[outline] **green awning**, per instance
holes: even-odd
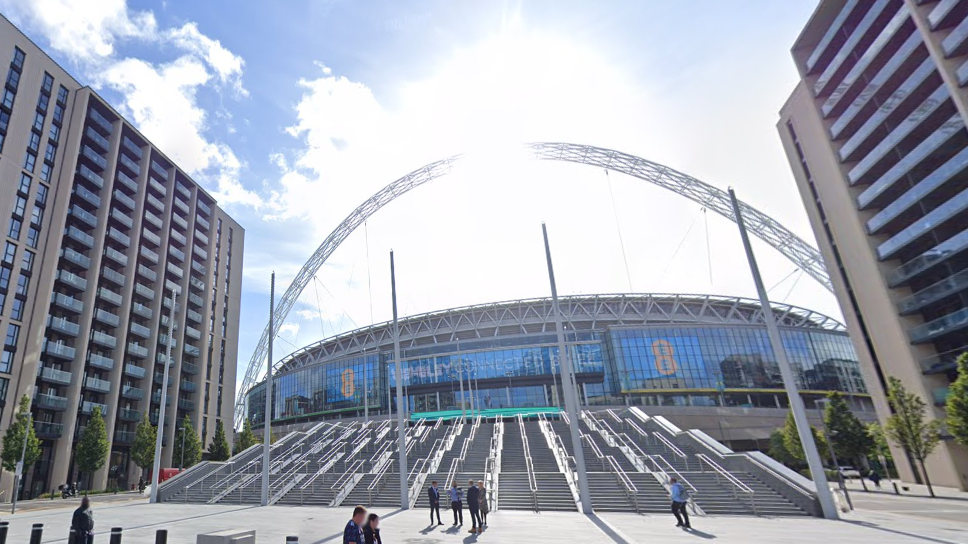
[[[512,418],[516,417],[520,415],[525,417],[540,414],[547,414],[556,415],[562,411],[559,407],[534,407],[530,408],[501,408],[478,410],[466,410],[467,417],[475,417],[479,415],[485,418],[495,417],[499,415],[503,417]],[[439,418],[450,419],[460,418],[462,415],[462,410],[448,410],[444,411],[424,412],[416,412],[411,414],[410,421],[417,421],[421,419],[435,419]]]

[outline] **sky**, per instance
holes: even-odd
[[[815,7],[817,0],[623,0],[413,0],[290,0],[272,3],[248,1],[0,0],[2,12],[80,81],[91,86],[206,189],[246,229],[239,348],[239,383],[268,318],[270,273],[275,272],[277,298],[322,241],[358,205],[385,185],[428,163],[460,152],[468,155],[451,173],[394,200],[345,240],[303,292],[274,344],[277,358],[322,338],[391,318],[389,250],[395,251],[400,316],[465,305],[550,295],[540,227],[547,223],[560,294],[640,292],[717,294],[756,297],[735,224],[675,194],[630,177],[584,165],[533,161],[513,151],[520,142],[559,141],[614,148],[670,167],[722,188],[733,186],[741,199],[769,214],[812,244],[816,244],[775,129],[779,111],[798,79],[788,50]],[[835,297],[765,243],[753,241],[771,299],[805,307],[842,319]]]

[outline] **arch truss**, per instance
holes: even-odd
[[[687,198],[733,221],[735,217],[728,192],[663,165],[619,151],[580,144],[545,142],[525,144],[526,150],[537,159],[584,164],[626,174],[669,190]],[[279,330],[299,296],[332,253],[348,238],[350,234],[372,215],[399,196],[432,180],[450,173],[454,164],[461,159],[462,155],[455,155],[423,166],[390,183],[365,201],[348,215],[325,239],[299,272],[277,304],[274,313],[273,330]],[[781,253],[803,271],[832,292],[832,286],[819,251],[768,215],[741,201],[740,205],[748,230]],[[240,425],[244,418],[246,393],[264,374],[269,337],[268,323],[253,353],[242,384],[237,394],[235,409],[235,424]]]

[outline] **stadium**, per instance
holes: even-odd
[[[778,366],[771,350],[758,300],[712,295],[618,294],[562,297],[561,302],[566,343],[574,369],[583,408],[640,406],[686,427],[700,429],[740,450],[765,449],[769,433],[782,424],[788,405]],[[412,420],[441,416],[514,414],[529,410],[563,407],[555,324],[550,297],[476,305],[412,316],[399,321],[405,407]],[[396,409],[396,367],[393,361],[393,324],[380,323],[325,339],[289,355],[278,363],[273,380],[273,429],[299,430],[323,420],[385,416]],[[833,391],[843,392],[864,419],[873,419],[873,411],[846,328],[839,321],[807,309],[775,303],[773,309],[806,406]],[[248,391],[248,417],[256,429],[264,424],[265,382]]]

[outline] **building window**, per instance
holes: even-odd
[[[39,243],[40,231],[37,227],[31,226],[28,230],[27,245],[32,248],[36,249]]]
[[[46,114],[49,103],[49,95],[43,94],[39,96],[37,108]]]
[[[5,106],[8,110],[12,110],[14,103],[15,93],[8,89],[4,89],[3,97],[0,103],[4,108]]]
[[[0,266],[0,291],[5,293],[9,287],[9,283],[10,277],[12,273],[11,269],[6,267]]]
[[[52,92],[52,87],[54,79],[50,74],[45,72],[42,87],[42,92],[49,94]]]
[[[36,160],[36,155],[32,153],[28,150],[25,154],[23,168],[29,172],[33,173]]]
[[[30,137],[28,143],[28,149],[35,153],[39,150],[40,136],[37,132],[31,132]]]
[[[19,219],[11,218],[10,225],[8,231],[8,237],[15,239],[19,239],[22,223]]]
[[[15,201],[15,205],[12,212],[13,215],[21,218],[24,216],[26,205],[26,199],[22,196],[18,196]]]
[[[28,250],[25,250],[23,254],[21,267],[23,271],[32,272],[32,266],[34,261],[35,253]]]
[[[5,346],[15,348],[19,339],[20,326],[15,324],[9,324],[8,327],[5,339]]]
[[[28,294],[30,281],[30,277],[21,272],[18,278],[18,284],[16,294],[25,296]]]
[[[52,169],[52,165],[48,163],[43,163],[40,175],[40,179],[45,182],[49,182],[50,180]]]
[[[59,141],[60,127],[52,123],[49,134],[49,138],[52,142],[56,143]]]
[[[12,65],[18,70],[22,70],[25,58],[25,54],[19,47],[15,47],[15,50],[12,61]]]
[[[30,191],[30,187],[32,178],[28,175],[22,172],[20,182],[19,191],[24,197],[28,196]]]
[[[16,245],[10,242],[6,242],[5,250],[3,258],[3,262],[12,265],[14,261],[17,247]]]
[[[45,185],[39,185],[36,197],[36,204],[42,206],[46,204],[48,189]]]
[[[218,388],[217,402],[216,411],[217,416],[221,417],[222,413],[222,403],[223,387],[220,385]]]
[[[5,378],[0,378],[0,418],[3,414],[3,408],[6,403],[6,399],[8,388],[9,380]]]
[[[58,93],[57,102],[59,104],[66,105],[66,101],[68,96],[68,90],[64,86],[60,86]]]
[[[0,372],[6,373],[10,373],[12,369],[13,365],[14,352],[10,351],[4,351],[0,353]]]
[[[64,107],[60,104],[56,104],[54,109],[53,118],[53,123],[61,124],[63,120],[64,111]]]
[[[44,160],[48,163],[54,163],[56,154],[56,146],[48,142],[45,152]]]
[[[6,85],[12,90],[16,91],[19,83],[20,74],[16,69],[11,68],[8,72],[8,77],[6,81]]]
[[[32,211],[31,221],[31,225],[35,226],[39,228],[42,224],[44,212],[43,208],[36,206],[35,205]]]
[[[44,115],[40,112],[36,112],[35,117],[34,125],[33,126],[34,130],[38,132],[38,133],[42,132],[45,119]]]
[[[11,318],[15,320],[21,321],[25,302],[23,299],[15,297],[13,300],[11,311]]]

